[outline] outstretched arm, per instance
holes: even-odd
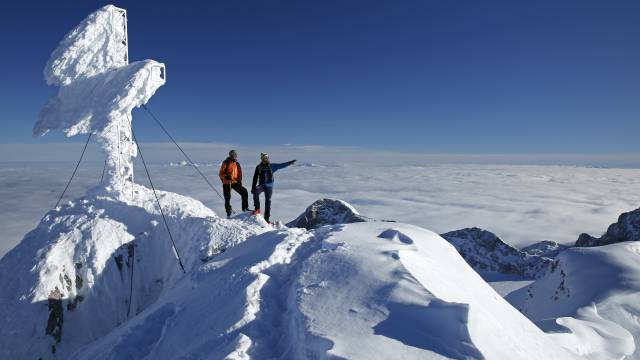
[[[293,160],[283,163],[281,163],[271,164],[272,171],[275,172],[278,170],[282,169],[294,164],[297,160]]]

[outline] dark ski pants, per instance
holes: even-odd
[[[256,210],[260,208],[260,201],[259,196],[263,191],[265,195],[265,200],[264,219],[269,222],[270,217],[271,201],[272,193],[273,189],[271,187],[263,186],[256,186],[254,193],[253,191],[254,206]]]
[[[232,184],[223,184],[223,191],[225,203],[225,209],[228,216],[230,216],[232,211],[232,207],[230,203],[231,195],[231,188],[237,192],[241,195],[242,201],[242,211],[248,210],[248,192],[246,188],[241,185],[241,183],[234,183]]]

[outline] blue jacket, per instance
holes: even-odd
[[[254,174],[252,184],[252,189],[256,189],[256,185],[272,188],[274,183],[274,178],[273,173],[279,170],[287,167],[293,164],[293,161],[282,163],[271,163],[267,164],[261,163],[257,165]]]

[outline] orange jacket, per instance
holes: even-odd
[[[237,161],[227,158],[222,164],[219,171],[219,176],[223,184],[227,184],[240,183],[242,182],[242,170],[240,165]]]

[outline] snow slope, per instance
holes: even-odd
[[[467,265],[454,248],[436,234],[414,226],[376,222],[323,227],[312,232],[281,226],[268,232],[252,236],[193,271],[160,299],[134,319],[76,353],[73,359],[107,359],[124,358],[155,359],[182,358],[241,359],[286,358],[290,359],[313,358],[385,359],[394,358],[438,359],[447,358],[531,359],[541,355],[549,359],[572,358],[569,354],[499,296]]]
[[[68,203],[46,215],[36,229],[27,234],[21,243],[0,260],[0,318],[4,320],[0,338],[0,358],[47,358],[56,354],[62,359],[81,346],[99,338],[145,309],[181,280],[183,275],[173,249],[172,244],[151,190],[135,184],[133,199],[124,201],[102,188],[93,189],[86,197]],[[196,200],[168,192],[159,192],[158,195],[178,250],[187,273],[223,249],[243,241],[247,236],[265,231],[259,223],[240,226],[234,222],[219,218],[210,210]]]
[[[640,359],[640,352],[636,343],[640,337],[640,261],[640,242],[624,242],[605,246],[586,248],[572,248],[562,251],[553,267],[553,272],[530,285],[507,296],[507,300],[540,326],[547,331],[560,343],[587,359]]]

